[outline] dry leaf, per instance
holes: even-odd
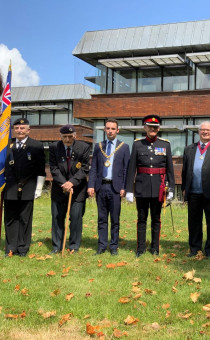
[[[200,293],[194,292],[196,293],[191,293],[190,296],[191,300],[195,303],[197,302],[198,298],[200,295]]]
[[[100,263],[99,262],[98,267],[102,267],[102,263]]]
[[[54,297],[55,296],[59,295],[60,293],[60,289],[58,289],[54,290],[54,291],[50,293],[50,296]]]
[[[203,306],[203,310],[209,312],[210,312],[210,304],[205,304],[207,305]]]
[[[171,313],[168,309],[166,312],[166,318],[170,317]]]
[[[89,292],[88,291],[85,295],[86,298],[93,296],[91,295],[93,294]]]
[[[193,278],[193,281],[197,283],[201,283],[202,282],[201,278]]]
[[[116,264],[118,266],[116,267],[121,267],[127,265],[127,262],[125,261],[121,261],[123,262],[120,262]]]
[[[115,328],[114,327],[113,336],[115,338],[120,338],[124,336],[128,336],[128,333],[126,331],[122,332],[119,330]]]
[[[63,315],[59,321],[58,324],[59,327],[62,327],[64,323],[65,323],[72,318],[70,317],[74,315],[72,313],[68,313],[68,314]]]
[[[100,329],[99,326],[93,326],[89,323],[87,323],[86,326],[86,333],[89,335],[93,335],[97,332],[95,331]]]
[[[157,292],[150,289],[145,289],[144,291],[146,294],[155,295],[156,293]]]
[[[187,280],[193,280],[195,272],[194,268],[193,270],[188,272],[184,274],[183,278]]]
[[[24,288],[21,290],[21,294],[25,296],[26,296],[30,295],[28,293],[28,289]]]
[[[177,256],[175,253],[171,253],[170,256],[173,258]]]
[[[160,325],[156,322],[155,322],[151,324],[152,329],[158,330],[159,328],[160,330]]]
[[[90,282],[92,282],[96,280],[93,278],[88,280]]]
[[[160,281],[161,279],[160,275],[159,277],[158,275],[156,278],[156,281]]]
[[[90,314],[86,314],[88,315],[85,315],[83,319],[88,319],[92,316]]]
[[[23,319],[24,318],[26,317],[26,314],[24,310],[20,315],[19,313],[19,317]]]
[[[17,314],[5,314],[5,318],[10,319],[15,319],[19,318],[19,315]]]
[[[132,298],[134,299],[138,299],[143,295],[140,293],[136,295]]]
[[[192,315],[192,313],[188,313],[184,314],[182,313],[178,313],[178,315],[177,316],[182,319],[189,319]]]
[[[13,256],[13,252],[10,250],[8,254],[9,257],[12,257]]]
[[[4,307],[0,306],[0,315],[2,311],[2,308]]]
[[[55,272],[51,270],[52,271],[50,271],[45,275],[49,276],[53,276],[56,275],[56,272]]]
[[[133,292],[135,293],[139,293],[141,290],[138,286],[134,286],[132,289]]]
[[[163,304],[162,307],[163,309],[167,309],[170,308],[170,304]]]
[[[27,256],[29,257],[28,258],[32,259],[33,258],[37,256],[35,254],[31,254]]]
[[[38,242],[38,247],[40,247],[44,244],[42,242]]]
[[[70,301],[74,296],[74,294],[72,293],[70,293],[66,295],[65,299],[68,301]]]
[[[124,321],[125,324],[128,325],[137,324],[135,323],[139,322],[139,319],[132,316],[128,315],[126,319]]]
[[[208,328],[210,326],[210,322],[206,323],[201,326],[204,328]]]
[[[18,284],[16,285],[14,290],[17,291],[19,291],[20,287],[20,285]]]
[[[147,305],[147,303],[143,301],[138,301],[138,303],[144,307],[148,306]]]
[[[68,273],[70,269],[70,267],[66,267],[68,268],[64,268],[62,272],[64,273]]]
[[[176,287],[173,286],[172,288],[172,292],[175,293],[177,293],[177,291]]]
[[[56,316],[56,311],[54,310],[52,311],[46,312],[40,311],[39,314],[45,319],[50,318]]]
[[[107,263],[106,268],[110,269],[114,269],[115,268],[115,264],[110,263],[112,264],[108,264]]]
[[[159,258],[155,258],[154,261],[155,262],[160,262],[161,260],[161,258],[157,257]]]
[[[142,282],[138,281],[131,284],[134,286],[138,286],[142,285]]]
[[[128,297],[122,297],[117,301],[123,304],[128,303],[132,300]]]

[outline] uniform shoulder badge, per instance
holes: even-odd
[[[79,162],[76,164],[76,168],[79,169],[80,169],[82,165],[81,162]]]
[[[169,143],[171,142],[167,139],[162,138],[158,137],[158,139]]]
[[[135,142],[145,139],[143,138],[138,138],[133,141]]]

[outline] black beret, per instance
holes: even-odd
[[[19,118],[15,120],[13,124],[13,126],[16,125],[29,125],[29,121],[25,118]]]
[[[75,132],[75,129],[73,125],[70,125],[69,124],[62,126],[60,129],[60,133],[63,134],[70,134]]]
[[[149,115],[143,118],[143,125],[158,126],[160,126],[161,122],[161,120],[159,116],[155,115]]]

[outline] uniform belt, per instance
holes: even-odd
[[[112,180],[108,179],[102,179],[102,184],[112,184]]]
[[[166,168],[151,168],[143,167],[139,167],[137,168],[138,172],[138,173],[153,174],[166,174]]]

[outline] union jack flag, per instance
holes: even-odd
[[[9,67],[7,79],[5,88],[4,89],[2,97],[2,106],[0,118],[0,192],[2,192],[5,185],[5,178],[4,174],[5,170],[5,164],[7,151],[8,141],[9,143],[9,138],[11,138],[11,123],[10,125],[11,117],[11,64]]]

